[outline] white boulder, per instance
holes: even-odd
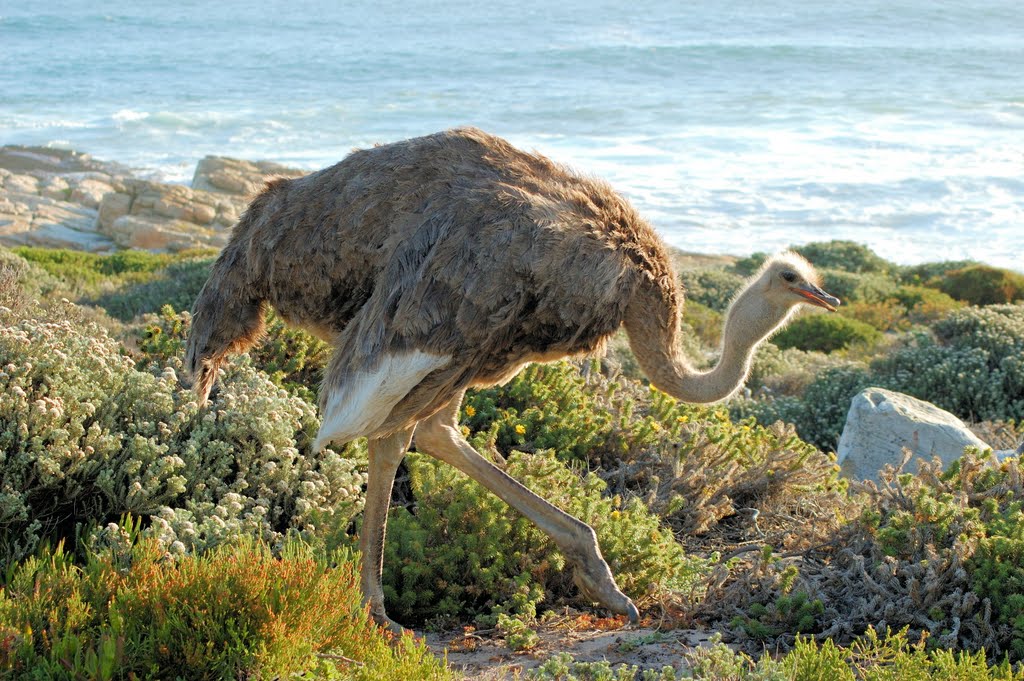
[[[881,470],[888,464],[899,465],[903,458],[903,449],[909,449],[914,457],[910,460],[930,460],[936,456],[946,465],[962,456],[965,447],[988,448],[958,417],[929,403],[904,394],[879,388],[867,388],[853,398],[846,422],[837,450],[837,461],[844,476],[852,479],[877,481]],[[916,466],[908,464],[907,472],[916,472]]]

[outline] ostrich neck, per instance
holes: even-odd
[[[625,323],[631,346],[642,369],[656,387],[683,401],[701,403],[715,402],[731,395],[746,379],[757,346],[784,322],[784,318],[767,310],[759,293],[750,286],[745,288],[730,307],[725,319],[721,355],[714,368],[705,372],[694,369],[680,350],[680,329],[678,293],[655,286],[645,286],[639,291],[627,310]]]

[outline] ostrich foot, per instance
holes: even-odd
[[[631,625],[639,622],[639,612],[633,601],[618,588],[607,564],[600,555],[592,556],[578,555],[572,556],[567,556],[573,565],[573,579],[575,584],[586,597],[596,602],[615,613],[626,615]]]
[[[384,630],[390,632],[396,639],[400,639],[403,635],[407,635],[415,636],[413,630],[404,627],[388,617],[382,605],[372,604],[368,607],[370,616],[375,623]]]

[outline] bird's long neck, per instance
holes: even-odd
[[[731,395],[746,379],[757,346],[784,322],[785,317],[766,309],[763,298],[753,286],[747,286],[730,307],[724,324],[722,353],[715,367],[705,373],[694,369],[682,352],[680,347],[681,297],[673,282],[643,282],[627,309],[624,322],[631,346],[643,371],[657,388],[683,401],[701,403],[715,402]]]

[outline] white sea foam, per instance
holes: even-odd
[[[137,111],[130,109],[121,109],[112,115],[112,119],[117,123],[133,122],[136,121],[144,120],[150,116],[149,112]]]

